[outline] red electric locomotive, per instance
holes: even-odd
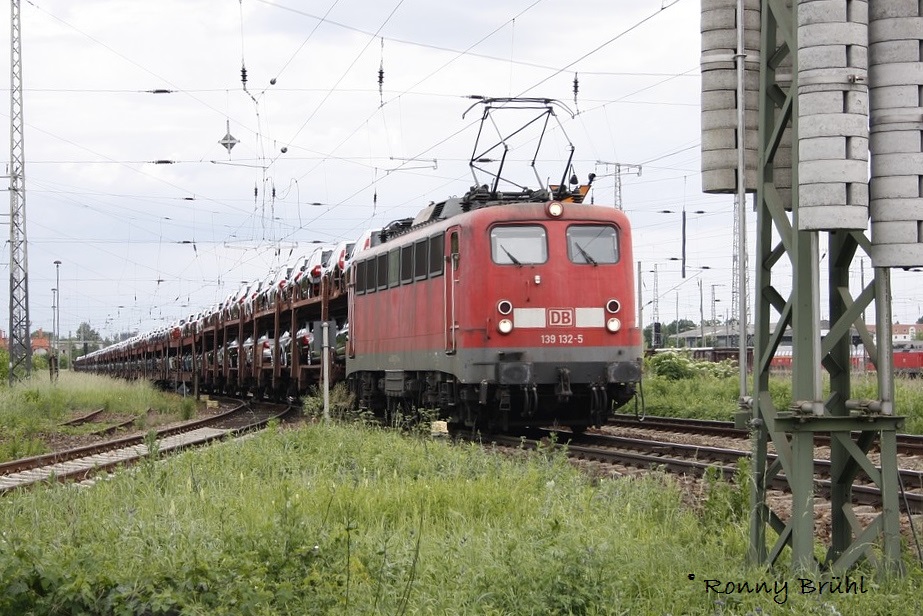
[[[464,426],[506,431],[512,427],[559,423],[578,431],[604,422],[611,409],[630,400],[641,377],[641,339],[635,320],[630,225],[625,215],[616,208],[582,204],[571,194],[553,201],[547,193],[524,198],[477,201],[471,194],[429,207],[407,228],[366,252],[352,264],[354,277],[349,293],[350,334],[347,350],[347,376],[361,405],[391,412],[412,407],[439,408],[453,429]]]
[[[437,408],[452,430],[463,426],[505,431],[515,427],[563,424],[578,432],[604,422],[612,409],[630,400],[641,377],[641,335],[635,324],[631,236],[628,218],[617,208],[583,204],[590,184],[580,186],[572,173],[573,145],[560,184],[530,190],[508,176],[505,167],[514,138],[523,138],[526,126],[542,127],[534,152],[530,167],[541,184],[536,168],[542,138],[560,103],[544,99],[484,99],[481,126],[470,163],[476,184],[465,196],[430,205],[413,220],[398,221],[381,232],[382,243],[354,256],[348,306],[350,326],[346,373],[360,406],[388,412],[417,408]],[[481,146],[486,132],[500,127],[496,113],[526,109],[538,115],[520,128],[513,128],[491,145]],[[480,183],[478,172],[491,176],[491,185]],[[517,190],[500,191],[501,182]]]

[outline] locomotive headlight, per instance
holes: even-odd
[[[606,304],[606,310],[610,313],[614,314],[620,311],[621,306],[619,301],[615,299],[610,299]]]
[[[498,323],[498,331],[502,334],[509,334],[513,329],[513,322],[509,319],[501,319]]]
[[[498,302],[497,307],[498,312],[502,315],[508,315],[512,312],[513,308],[512,303],[508,300],[502,300]]]
[[[619,319],[615,317],[612,317],[607,320],[606,325],[606,329],[610,332],[614,333],[619,331],[621,327],[621,323]]]
[[[563,204],[557,201],[553,201],[548,204],[547,209],[547,214],[554,218],[560,217],[563,213]]]

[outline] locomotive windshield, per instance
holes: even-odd
[[[492,258],[495,264],[509,264],[516,265],[545,263],[548,257],[547,238],[544,227],[537,225],[495,226],[490,233]]]
[[[619,258],[618,245],[618,234],[616,228],[608,225],[580,225],[567,227],[567,235],[568,255],[572,263],[581,264],[592,264],[592,265],[617,263]]]

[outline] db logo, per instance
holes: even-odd
[[[549,326],[568,327],[572,327],[574,324],[574,310],[571,308],[548,308],[548,320]]]

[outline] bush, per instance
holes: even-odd
[[[719,378],[725,378],[737,374],[737,364],[732,360],[724,360],[720,362],[700,361],[693,359],[687,351],[667,351],[654,354],[646,360],[648,370],[654,374],[672,380],[690,379],[705,375],[709,375]]]

